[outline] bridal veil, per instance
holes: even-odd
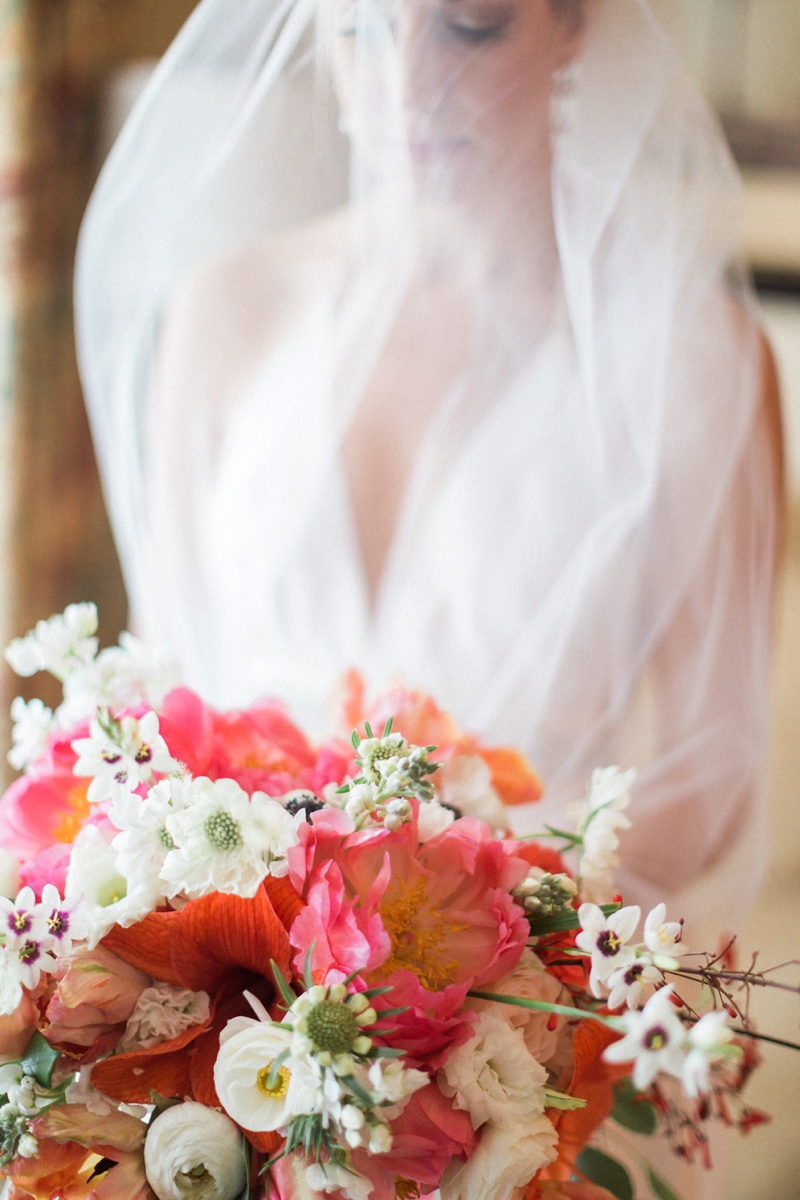
[[[431,691],[465,728],[524,750],[542,774],[548,795],[537,811],[514,813],[524,828],[561,821],[594,766],[614,762],[641,770],[621,890],[633,901],[677,891],[688,909],[752,894],[761,868],[761,804],[775,501],[774,468],[760,410],[761,349],[747,289],[735,272],[740,184],[717,124],[687,78],[644,0],[525,0],[559,44],[539,42],[525,64],[528,109],[517,107],[519,63],[491,72],[519,0],[203,0],[160,65],[107,162],[87,215],[78,256],[77,301],[80,360],[104,484],[137,627],[178,654],[185,680],[218,705],[246,704],[262,693],[278,694],[318,721],[339,674],[358,665],[376,687],[394,675]],[[402,308],[436,272],[459,283],[431,316],[455,361],[425,422],[383,577],[373,600],[365,584],[342,465],[342,445]],[[161,357],[175,312],[193,312],[195,342],[176,368]]]

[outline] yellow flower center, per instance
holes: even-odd
[[[395,1200],[419,1200],[420,1194],[420,1189],[418,1183],[403,1177],[398,1176],[395,1180]]]
[[[270,1063],[258,1073],[257,1080],[258,1091],[267,1098],[280,1100],[284,1099],[288,1091],[291,1075],[290,1071],[283,1065],[279,1069],[277,1079],[273,1087],[269,1087],[269,1078],[274,1064]]]
[[[67,797],[68,807],[53,830],[53,836],[56,842],[72,844],[92,811],[87,798],[88,782],[78,785],[70,790]]]
[[[400,969],[411,970],[429,991],[439,991],[454,981],[460,965],[457,960],[447,954],[448,939],[452,934],[467,930],[468,925],[457,925],[443,916],[437,905],[429,902],[427,894],[427,881],[423,878],[412,888],[401,878],[397,881],[400,890],[382,906],[380,913],[384,927],[391,940],[392,954],[381,970],[385,977]]]

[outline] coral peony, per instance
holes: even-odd
[[[37,1027],[38,1012],[35,1004],[26,991],[16,1009],[10,1015],[0,1016],[0,1063],[7,1061],[15,1061],[21,1057]]]

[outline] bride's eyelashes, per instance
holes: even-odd
[[[501,40],[514,17],[516,11],[510,6],[481,6],[477,8],[462,7],[458,2],[444,4],[439,14],[439,21],[444,32],[470,46],[485,44]]]

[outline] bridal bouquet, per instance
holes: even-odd
[[[537,777],[514,751],[482,746],[421,694],[395,689],[367,707],[359,677],[348,680],[342,723],[355,733],[314,745],[274,701],[243,712],[218,713],[185,688],[170,690],[164,670],[130,635],[98,655],[94,606],[76,604],[10,646],[7,659],[24,676],[46,668],[64,683],[64,702],[54,714],[39,701],[15,701],[12,764],[24,772],[0,800],[0,1162],[9,1200],[182,1200],[186,1198],[402,1200],[439,1193],[443,1200],[629,1197],[632,1183],[624,1167],[590,1142],[607,1119],[644,1134],[664,1127],[684,1157],[705,1156],[707,1122],[718,1117],[745,1129],[763,1119],[739,1098],[756,1056],[734,987],[750,981],[713,955],[690,955],[661,904],[645,918],[613,893],[612,871],[633,775],[612,768],[596,771],[575,832],[546,831],[541,840],[511,836],[508,807],[539,798]],[[651,1170],[653,1195],[670,1200],[671,1189]]]

